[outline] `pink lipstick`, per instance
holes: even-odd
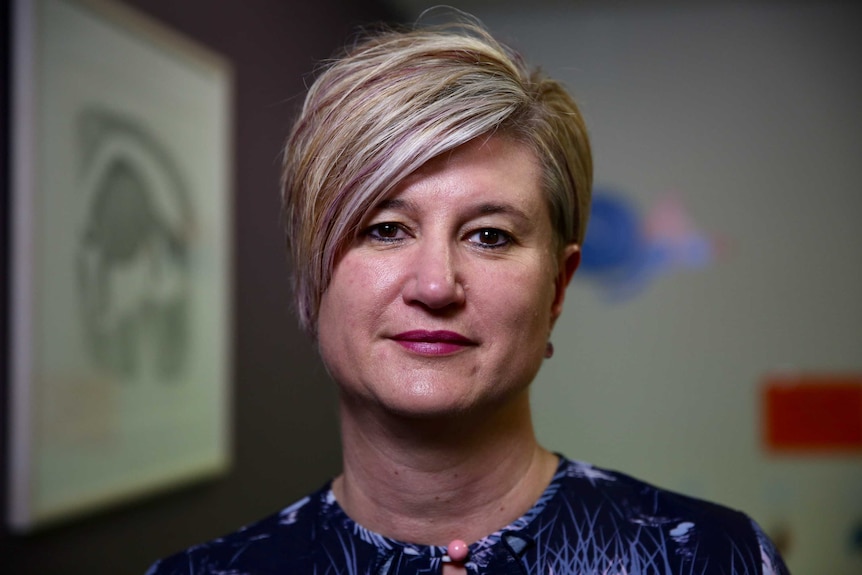
[[[476,342],[458,333],[444,330],[429,331],[423,330],[410,330],[391,337],[394,341],[403,347],[415,353],[423,355],[449,355],[470,347],[477,346]]]

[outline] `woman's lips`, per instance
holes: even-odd
[[[415,353],[423,355],[446,355],[458,352],[468,347],[477,346],[476,342],[456,332],[441,330],[436,331],[412,330],[395,335],[391,339],[403,347]]]

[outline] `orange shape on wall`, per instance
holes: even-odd
[[[779,452],[862,452],[862,374],[785,374],[767,376],[763,391],[764,425],[764,441],[767,449]]]

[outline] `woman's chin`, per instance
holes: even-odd
[[[386,413],[397,417],[419,419],[430,419],[449,418],[469,413],[475,409],[477,405],[476,398],[450,390],[432,389],[424,389],[422,390],[411,390],[405,393],[389,394],[377,398],[378,406]]]
[[[521,394],[513,393],[504,394],[497,392],[477,393],[477,389],[428,385],[393,390],[389,393],[376,394],[372,400],[379,415],[411,420],[450,420],[462,418],[485,419],[477,416],[505,408],[507,404],[515,401]]]

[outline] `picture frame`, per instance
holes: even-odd
[[[227,472],[231,459],[230,381],[232,374],[231,292],[232,224],[232,68],[224,57],[115,0],[14,0],[12,48],[9,319],[8,524],[13,532],[25,532],[126,501]]]

